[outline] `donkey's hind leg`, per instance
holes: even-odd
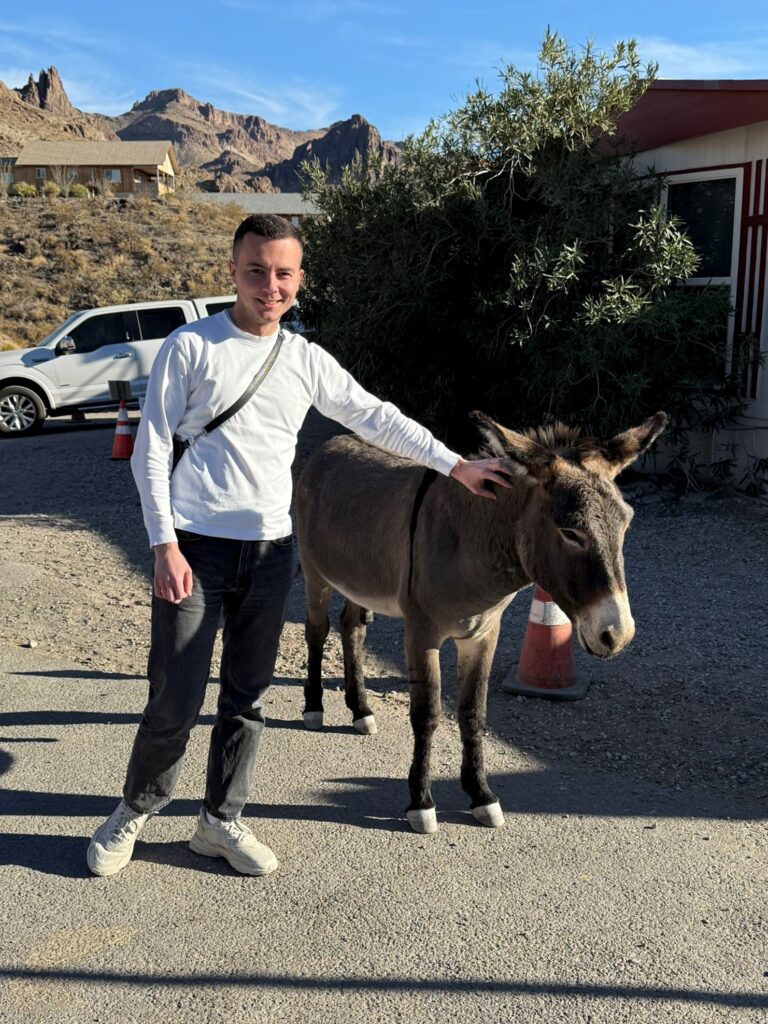
[[[485,826],[496,827],[503,824],[504,818],[498,799],[488,786],[484,767],[482,734],[485,727],[488,680],[498,638],[499,624],[497,619],[482,636],[456,640],[458,668],[458,716],[463,748],[461,775],[462,787],[471,798],[471,811],[476,820]]]
[[[406,815],[410,825],[417,833],[430,833],[438,830],[435,805],[431,793],[431,753],[433,736],[439,720],[441,707],[439,650],[442,639],[430,624],[407,616],[405,625],[406,641],[406,659],[408,668],[410,701],[410,716],[414,741],[414,753],[408,781],[411,799]]]
[[[305,578],[306,608],[305,634],[308,652],[307,680],[304,687],[305,705],[303,716],[305,727],[310,730],[320,729],[323,723],[322,680],[322,661],[324,644],[329,631],[328,609],[332,594],[332,588],[325,579],[304,564],[303,569]]]
[[[371,613],[359,605],[347,599],[340,617],[340,628],[344,660],[345,684],[345,701],[353,716],[353,726],[359,733],[368,735],[377,733],[375,718],[370,708],[365,687],[363,651],[367,625],[372,619]]]

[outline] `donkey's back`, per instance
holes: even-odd
[[[407,586],[408,553],[411,515],[415,497],[425,470],[410,460],[394,455],[353,436],[341,436],[326,442],[308,460],[299,479],[296,501],[297,529],[301,562],[307,580],[322,579],[360,607],[399,618],[403,613],[398,600],[403,588]]]

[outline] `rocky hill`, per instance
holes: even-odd
[[[373,160],[379,159],[386,163],[395,162],[399,157],[399,150],[395,143],[383,141],[378,131],[359,114],[355,114],[349,120],[333,123],[325,133],[298,146],[290,158],[268,166],[265,171],[275,187],[283,191],[297,191],[301,164],[308,161],[317,161],[328,169],[330,181],[339,183],[343,168],[359,161],[365,166]]]
[[[231,283],[227,270],[232,234],[242,218],[242,210],[233,204],[194,203],[180,196],[170,196],[161,204],[142,196],[129,203],[98,197],[87,201],[35,198],[5,200],[0,205],[0,349],[35,344],[75,310],[116,303],[231,293]]]
[[[26,141],[33,139],[56,140],[78,138],[96,140],[115,140],[118,136],[102,116],[85,114],[71,105],[58,72],[54,66],[47,71],[41,71],[37,82],[31,74],[28,83],[20,89],[10,89],[0,80],[0,159],[17,156]]]
[[[364,165],[377,158],[389,162],[399,158],[396,144],[382,141],[377,130],[358,114],[327,127],[301,132],[279,127],[256,115],[237,114],[220,110],[178,89],[155,90],[118,117],[84,113],[71,105],[56,67],[51,67],[21,88],[9,89],[0,82],[0,158],[16,156],[27,139],[83,138],[134,141],[160,139],[172,141],[182,168],[181,185],[219,191],[271,190],[296,191],[300,188],[297,172],[302,160],[317,159],[328,168],[332,180],[339,180],[343,167],[358,160]]]

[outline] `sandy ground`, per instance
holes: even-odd
[[[8,1000],[0,999],[0,1020],[178,1020],[224,1020],[230,998],[242,1020],[397,1020],[439,1012],[445,1020],[701,1021],[765,1019],[768,1008],[768,939],[764,906],[768,801],[766,668],[768,664],[767,507],[748,498],[695,496],[677,503],[650,481],[633,481],[625,493],[638,512],[626,545],[627,579],[639,635],[620,659],[600,664],[578,652],[579,669],[593,681],[584,701],[563,704],[508,696],[500,689],[520,650],[531,594],[522,593],[506,614],[490,688],[488,754],[490,775],[507,810],[507,827],[496,832],[470,828],[457,780],[459,743],[453,716],[453,653],[443,651],[446,720],[438,734],[436,791],[444,826],[435,841],[402,830],[409,738],[399,622],[378,617],[369,632],[368,675],[383,733],[369,740],[351,735],[340,692],[325,701],[332,728],[319,737],[298,729],[304,668],[301,579],[295,585],[277,669],[266,758],[251,808],[283,855],[278,880],[256,891],[219,864],[198,865],[185,848],[199,779],[185,772],[183,792],[137,847],[137,862],[110,888],[84,871],[85,837],[113,805],[143,700],[149,613],[149,554],[128,463],[109,461],[114,419],[100,415],[79,426],[53,420],[38,437],[0,443],[0,654],[5,672],[0,688],[0,807],[7,832],[0,836],[13,928],[0,943]],[[341,681],[340,643],[329,637],[326,672],[331,689]],[[228,959],[223,953],[244,930],[232,907],[248,908],[247,943]],[[188,759],[202,773],[206,729],[197,729]],[[303,456],[328,429],[314,418],[301,442]]]
[[[499,685],[519,655],[530,605],[530,592],[521,593],[506,614],[492,679],[490,708],[493,730],[518,746],[557,764],[571,759],[607,770],[630,767],[644,778],[669,787],[691,785],[758,798],[768,791],[768,755],[764,740],[768,707],[765,679],[768,662],[768,505],[748,498],[695,495],[678,502],[651,481],[636,480],[624,491],[637,513],[625,547],[627,581],[638,633],[629,650],[616,660],[601,664],[577,650],[578,669],[593,680],[588,701],[558,705],[502,695]],[[146,665],[150,555],[128,463],[109,460],[114,419],[102,414],[81,427],[54,419],[39,437],[0,444],[0,521],[3,539],[0,560],[5,585],[0,596],[0,641],[14,645],[35,644],[39,650],[95,669],[143,675]],[[401,622],[378,616],[368,635],[370,688],[383,699],[404,700]],[[281,649],[279,674],[302,678],[305,658],[301,584],[298,580]],[[330,423],[313,414],[302,436],[297,463],[334,428]],[[328,675],[337,681],[341,672],[340,645],[335,630],[328,641]],[[447,644],[443,652],[445,692],[449,707],[453,689],[453,649]]]

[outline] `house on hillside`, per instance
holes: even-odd
[[[175,178],[179,169],[172,144],[167,141],[128,142],[68,140],[64,141],[33,141],[26,144],[12,167],[13,183],[27,182],[40,189],[48,181],[82,184],[94,192],[108,190],[119,196],[140,194],[158,196],[175,190]]]
[[[295,226],[299,226],[305,218],[317,216],[322,212],[311,200],[305,199],[301,193],[288,192],[266,193],[251,192],[239,193],[200,192],[187,194],[185,198],[197,202],[203,202],[218,205],[233,204],[240,207],[245,215],[256,214],[275,214],[291,221]]]
[[[715,459],[722,456],[724,445],[735,444],[743,467],[751,457],[768,457],[768,264],[768,80],[705,81],[669,80],[654,82],[635,106],[619,120],[619,132],[635,145],[635,167],[644,172],[648,167],[663,176],[663,198],[668,210],[681,218],[701,259],[696,277],[686,282],[690,287],[712,284],[728,287],[734,312],[723,340],[725,365],[730,368],[737,353],[760,350],[767,361],[762,368],[754,358],[746,364],[742,381],[743,395],[748,403],[747,413],[737,428],[706,440],[702,453]]]

